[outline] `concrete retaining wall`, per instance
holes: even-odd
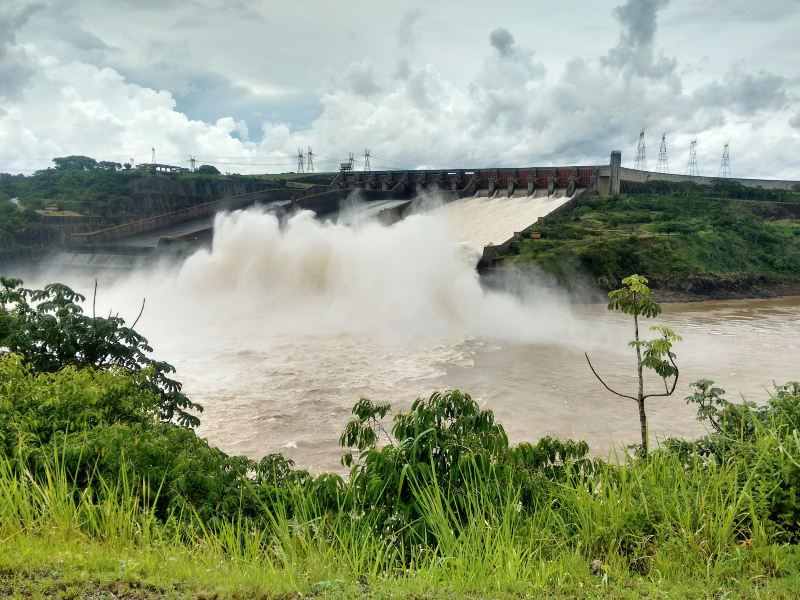
[[[719,179],[713,177],[658,173],[627,168],[620,168],[620,180],[625,181],[643,183],[651,181],[692,182],[692,183],[708,185]],[[795,186],[800,186],[800,181],[796,180],[773,180],[738,178],[725,178],[724,181],[735,182],[747,187],[760,187],[765,189],[786,190],[790,190]]]
[[[521,231],[514,234],[511,238],[500,244],[495,245],[491,244],[484,247],[482,255],[477,266],[478,270],[484,270],[493,267],[496,262],[510,253],[512,248],[513,244],[519,240],[529,236],[534,229],[538,226],[541,220],[552,214],[563,213],[572,210],[578,203],[580,198],[586,191],[577,194],[564,204],[555,209],[546,215],[538,219],[532,224]]]
[[[409,198],[413,195],[407,190],[388,191],[359,189],[337,189],[320,193],[303,196],[293,201],[293,206],[299,208],[312,211],[321,216],[332,213],[339,209],[342,203],[352,196],[356,200],[368,201],[403,199]]]
[[[295,198],[302,191],[291,189],[268,190],[233,196],[168,213],[92,232],[72,234],[69,239],[71,243],[80,245],[105,243],[114,241],[137,234],[149,232],[165,227],[213,215],[219,212],[236,210],[245,208],[259,202],[263,203],[282,200],[289,200]]]

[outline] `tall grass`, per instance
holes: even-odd
[[[456,509],[450,499],[450,491],[435,481],[426,483],[410,474],[414,500],[422,510],[425,534],[410,545],[399,544],[396,534],[388,534],[359,506],[326,511],[298,486],[263,508],[263,518],[256,524],[245,518],[208,525],[194,515],[176,515],[164,522],[157,520],[151,506],[141,504],[143,482],[130,482],[122,475],[117,482],[95,481],[98,492],[76,489],[57,455],[44,467],[43,476],[34,477],[10,458],[0,458],[0,542],[5,544],[33,538],[61,542],[81,542],[179,557],[199,572],[213,570],[232,581],[246,573],[271,590],[309,590],[315,582],[392,582],[409,590],[433,588],[499,594],[585,585],[626,584],[636,579],[647,582],[723,581],[732,572],[754,577],[765,572],[779,575],[789,570],[793,555],[772,544],[751,480],[737,463],[719,465],[699,460],[684,463],[676,455],[656,452],[646,461],[632,461],[625,464],[599,463],[592,469],[569,467],[562,478],[542,477],[534,503],[524,507],[512,481],[476,467],[470,470],[463,503]],[[796,435],[781,447],[793,461],[800,463],[800,440]],[[589,564],[596,558],[602,565],[597,573],[590,573]]]

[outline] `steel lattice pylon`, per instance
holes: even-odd
[[[656,169],[656,173],[669,173],[669,170],[667,154],[666,137],[665,132],[662,137],[659,153]]]
[[[647,171],[648,170],[647,165],[645,145],[644,134],[645,136],[645,131],[643,128],[640,133],[635,165],[635,169]]]
[[[313,154],[311,146],[308,146],[307,154],[306,171],[310,173],[314,172]]]
[[[689,154],[689,159],[687,164],[686,173],[688,175],[699,176],[699,171],[697,161],[697,156],[696,152],[697,140],[693,138],[690,143]]]
[[[723,153],[719,173],[719,177],[724,178],[730,178],[731,176],[730,162],[729,149],[729,142],[725,142],[723,149]]]

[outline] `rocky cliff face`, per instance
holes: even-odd
[[[194,178],[174,177],[167,175],[148,175],[131,181],[129,196],[117,198],[102,210],[103,214],[95,216],[95,225],[98,217],[105,221],[102,225],[112,225],[148,217],[185,208],[226,197],[278,187],[273,184],[254,181],[250,179]]]
[[[155,175],[145,174],[139,177],[131,178],[123,192],[119,192],[96,204],[81,216],[71,216],[52,213],[39,217],[35,222],[29,223],[11,239],[0,239],[0,268],[18,261],[34,262],[44,254],[61,245],[70,233],[84,232],[113,226],[186,208],[231,196],[282,187],[274,183],[258,181],[243,177],[193,176]]]

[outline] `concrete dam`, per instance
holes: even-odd
[[[44,262],[51,267],[96,270],[131,270],[159,258],[186,256],[201,244],[211,244],[215,214],[257,206],[281,219],[301,210],[311,210],[321,219],[336,220],[344,207],[360,212],[362,217],[374,217],[386,223],[402,219],[434,198],[439,210],[452,222],[454,237],[480,254],[478,268],[488,268],[509,250],[515,239],[529,234],[539,219],[555,211],[567,210],[584,194],[619,194],[627,184],[639,184],[655,180],[710,183],[713,178],[645,172],[621,167],[621,152],[613,151],[607,165],[551,166],[516,168],[340,172],[329,186],[314,186],[304,189],[270,189],[228,197],[183,209],[86,233],[71,234],[67,246]],[[745,186],[772,189],[790,189],[800,184],[796,181],[730,179]]]

